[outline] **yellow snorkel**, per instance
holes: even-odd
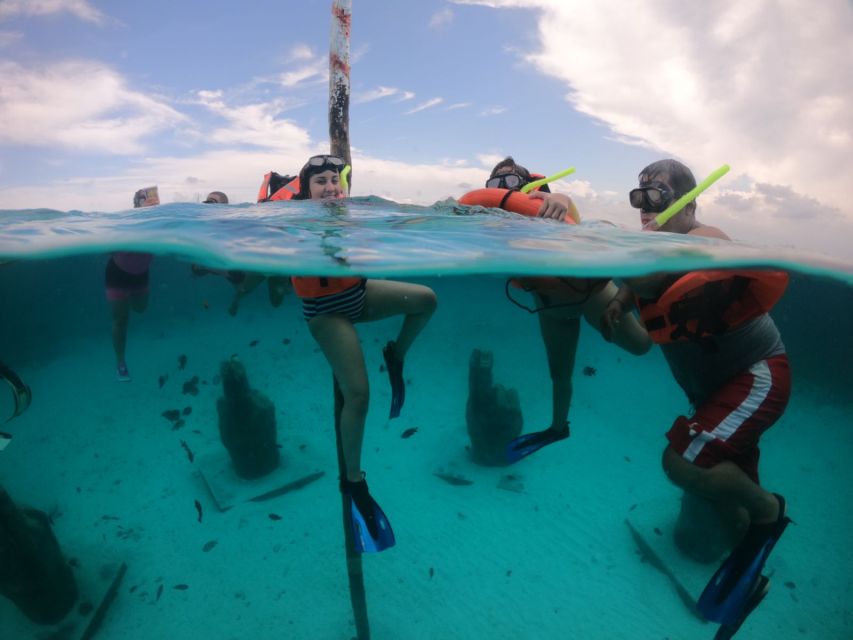
[[[340,184],[345,195],[349,196],[349,186],[348,182],[347,177],[351,171],[351,165],[346,165],[339,175],[340,179]]]
[[[670,205],[667,209],[660,213],[652,220],[643,227],[643,230],[655,231],[659,229],[682,210],[688,203],[694,200],[699,195],[730,170],[729,165],[725,164],[717,169],[690,191],[686,193]]]
[[[562,171],[547,177],[533,181],[521,187],[520,192],[527,194],[532,190],[549,183],[574,173],[576,169],[573,166]],[[580,224],[580,215],[573,202],[569,199],[570,205],[568,212],[568,216],[572,218],[575,223]]]
[[[551,176],[536,180],[527,184],[519,189],[523,193],[528,193],[532,190],[549,183],[569,175],[575,172],[575,167],[571,167]]]

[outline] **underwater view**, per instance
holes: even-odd
[[[851,136],[853,4],[841,0],[801,3],[580,0],[305,0],[290,3],[98,0],[0,0],[0,640],[567,640],[853,640],[853,419],[853,253],[853,140]]]
[[[853,357],[853,269],[844,261],[671,234],[651,234],[597,222],[570,225],[448,202],[425,208],[365,197],[342,201],[223,206],[180,204],[108,213],[0,210],[0,338],[2,433],[0,488],[0,615],[3,639],[122,638],[502,639],[567,638],[652,640],[714,637],[718,627],[697,611],[697,600],[725,554],[708,534],[696,531],[679,540],[684,494],[660,467],[668,429],[691,406],[657,345],[638,355],[609,342],[583,319],[571,377],[570,436],[529,455],[506,458],[508,441],[552,424],[552,387],[535,298],[518,283],[522,275],[570,276],[578,281],[717,268],[775,268],[789,271],[788,288],[771,312],[790,358],[791,398],[778,421],[761,438],[761,485],[785,497],[791,524],[763,568],[772,586],[738,637],[842,639],[853,637],[853,553],[848,542],[853,519],[850,412],[853,402],[846,368]],[[356,323],[370,389],[360,465],[393,530],[390,549],[347,556],[351,539],[336,447],[336,392],[331,370],[287,281],[289,275],[357,276],[414,283],[433,290],[438,306],[404,360],[405,403],[394,389],[386,347],[401,331],[401,316]],[[115,251],[152,253],[147,307],[129,314],[123,371],[117,368],[108,269]]]

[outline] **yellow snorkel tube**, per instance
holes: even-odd
[[[528,193],[532,190],[549,183],[574,173],[576,169],[573,167],[569,168],[551,176],[536,180],[525,185],[519,190],[523,193]]]
[[[575,167],[571,167],[550,176],[533,181],[521,187],[520,192],[527,194],[534,189],[567,176],[575,172]],[[570,217],[578,224],[580,223],[580,215],[576,207],[570,198],[570,205],[568,215]]]
[[[340,184],[342,188],[345,195],[348,196],[349,192],[348,176],[351,171],[351,165],[346,165],[339,175],[340,180]]]
[[[730,170],[730,166],[726,164],[717,169],[690,191],[686,193],[669,206],[667,209],[660,213],[652,220],[643,227],[643,230],[654,231],[658,230],[672,218],[676,215],[688,204]]]

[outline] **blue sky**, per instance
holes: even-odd
[[[577,173],[554,187],[573,195],[584,217],[607,218],[632,227],[638,221],[625,199],[643,165],[662,157],[679,157],[701,178],[725,162],[733,170],[700,201],[700,218],[748,242],[791,246],[846,257],[853,234],[853,108],[853,10],[846,0],[807,3],[755,0],[684,3],[677,0],[523,0],[405,1],[353,0],[350,130],[354,162],[354,195],[376,194],[403,202],[428,204],[482,185],[489,168],[506,153],[537,172],[550,173],[575,165]],[[215,188],[227,192],[233,201],[252,201],[265,171],[296,172],[309,154],[327,151],[328,50],[331,0],[251,1],[0,0],[0,209],[41,207],[111,211],[128,208],[135,188],[158,183],[163,202],[196,200]]]

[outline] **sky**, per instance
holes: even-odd
[[[699,199],[698,218],[747,243],[799,249],[853,261],[853,4],[847,0],[719,0],[709,3],[674,0],[353,0],[350,127],[354,195],[372,194],[407,203],[430,204],[482,186],[491,167],[507,154],[536,173],[551,174],[573,165],[577,172],[551,186],[572,196],[585,219],[604,218],[632,228],[640,223],[626,199],[642,167],[660,158],[675,157],[690,166],[699,181],[724,163],[733,170]],[[232,1],[0,0],[0,209],[45,208],[110,212],[130,208],[135,189],[156,184],[163,202],[199,201],[211,190],[225,191],[233,202],[253,202],[266,171],[295,174],[311,154],[328,152],[328,61],[332,0]]]

